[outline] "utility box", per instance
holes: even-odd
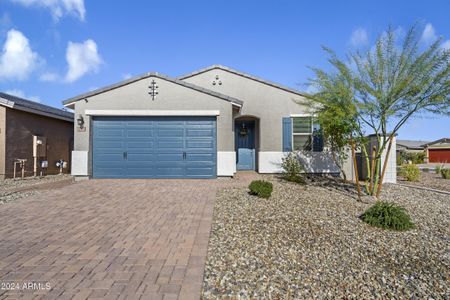
[[[47,146],[46,143],[46,137],[40,136],[35,136],[34,134],[33,139],[33,157],[46,157]]]

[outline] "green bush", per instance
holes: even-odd
[[[440,169],[440,173],[442,177],[442,178],[446,179],[450,179],[450,168],[442,168]]]
[[[404,151],[400,152],[400,159],[402,162],[406,162],[406,163],[410,161],[414,164],[419,164],[424,163],[425,155],[425,153],[423,152],[409,152]]]
[[[269,198],[271,195],[273,189],[273,185],[270,182],[262,180],[255,180],[250,183],[249,187],[250,191],[250,194],[255,195],[261,198]]]
[[[400,175],[404,177],[407,181],[419,181],[420,177],[420,171],[418,167],[416,165],[412,164],[407,164],[402,167],[400,171]]]
[[[442,171],[443,167],[442,165],[439,165],[435,167],[435,173],[437,174],[441,174],[441,169]]]
[[[296,154],[291,152],[286,157],[282,158],[282,162],[281,166],[283,170],[283,178],[288,181],[294,182],[302,184],[305,184],[306,182],[303,175],[302,174],[303,169],[298,159]]]
[[[410,217],[404,208],[393,203],[386,202],[378,201],[364,213],[361,218],[364,222],[372,226],[390,230],[403,231],[411,229],[415,227],[414,223],[411,221]]]

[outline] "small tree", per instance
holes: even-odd
[[[413,116],[427,112],[450,115],[450,51],[442,48],[440,39],[424,50],[420,52],[420,37],[415,26],[408,31],[401,44],[391,27],[379,37],[374,47],[364,53],[350,53],[347,60],[340,60],[332,50],[324,49],[330,56],[328,60],[334,69],[333,73],[314,68],[315,77],[311,82],[318,92],[306,97],[319,103],[318,113],[327,116],[340,115],[342,110],[349,113],[343,114],[346,123],[352,124],[351,131],[366,158],[368,178],[366,184],[367,194],[379,196],[387,164],[387,160],[381,165],[382,154],[386,151],[386,158],[391,150],[393,139],[400,128]],[[377,139],[377,146],[372,149],[368,149],[364,139],[367,130],[374,132]],[[337,91],[337,95],[345,95],[343,102],[348,108],[336,105],[337,100],[331,95]],[[368,159],[371,152],[372,160]]]

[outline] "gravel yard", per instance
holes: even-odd
[[[203,297],[211,300],[219,297],[266,298],[283,299],[292,298],[347,298],[351,299],[420,298],[448,299],[450,292],[448,284],[450,265],[449,247],[450,221],[450,196],[431,192],[393,185],[385,185],[382,199],[396,201],[408,210],[417,228],[407,232],[391,232],[371,227],[357,218],[371,205],[359,203],[351,196],[335,189],[316,186],[302,186],[274,180],[274,191],[270,199],[262,199],[250,196],[245,188],[226,189],[220,192],[216,203],[213,227],[209,243],[208,255],[203,286]]]
[[[63,174],[64,175],[50,175],[43,177],[26,177],[23,179],[10,179],[0,180],[0,204],[13,201],[24,197],[28,197],[34,195],[40,191],[38,190],[51,188],[54,186],[59,186],[62,182],[72,181],[72,176]]]
[[[398,183],[406,184],[411,185],[436,189],[450,192],[450,179],[446,179],[442,178],[442,176],[433,172],[420,172],[420,180],[417,182],[413,182],[407,181],[399,175],[398,179]]]

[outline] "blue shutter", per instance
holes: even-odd
[[[292,121],[290,117],[283,117],[282,122],[282,138],[283,148],[283,152],[288,152],[292,151]]]

